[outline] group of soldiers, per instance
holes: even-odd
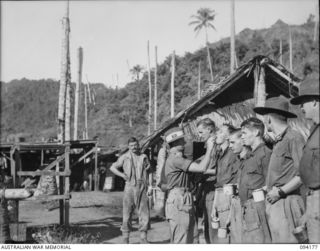
[[[246,119],[238,129],[227,123],[217,128],[215,122],[208,118],[200,120],[197,124],[198,132],[205,144],[205,155],[195,160],[185,157],[186,136],[180,127],[173,128],[166,132],[163,145],[158,154],[158,172],[157,185],[166,193],[165,215],[170,227],[171,243],[199,243],[199,237],[197,213],[196,205],[203,210],[205,242],[213,243],[320,243],[320,178],[319,155],[319,103],[320,99],[318,79],[310,79],[301,84],[298,97],[288,100],[282,96],[270,98],[263,107],[253,108],[259,118],[253,117]],[[131,219],[134,209],[138,209],[141,243],[147,243],[147,232],[150,226],[150,214],[148,197],[152,192],[152,177],[149,172],[150,164],[146,155],[139,152],[139,143],[134,137],[128,141],[129,151],[121,156],[111,167],[111,171],[126,180],[123,202],[123,221],[121,229],[125,243],[129,243],[129,234],[131,230]],[[306,118],[314,123],[306,142],[302,135],[288,124],[288,119],[298,117],[289,110],[289,103],[300,106]],[[266,132],[275,136],[272,148],[265,144]],[[192,173],[200,174],[202,182],[192,182]],[[200,197],[196,189],[201,186]]]

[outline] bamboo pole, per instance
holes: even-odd
[[[66,91],[69,74],[69,35],[70,31],[69,16],[69,1],[67,1],[66,11],[65,15],[62,20],[62,31],[63,33],[61,51],[61,60],[60,83],[59,91],[58,112],[58,141],[60,142],[64,142],[65,140],[65,118],[66,96]]]
[[[282,55],[282,40],[280,37],[280,45],[279,50],[280,58],[279,56],[280,64],[283,64]]]
[[[75,99],[74,118],[74,135],[73,139],[76,140],[78,139],[78,118],[79,106],[80,88],[82,80],[82,74],[83,56],[83,49],[80,47],[79,46],[77,55],[78,59],[78,69],[77,74],[78,72],[77,78],[75,94]]]
[[[292,59],[292,35],[290,25],[289,27],[289,67],[291,72],[293,68]]]
[[[172,59],[171,68],[172,66],[171,73],[171,118],[175,117],[174,116],[174,107],[175,99],[174,94],[175,96],[174,85],[175,69],[175,51],[173,51],[172,55]]]
[[[148,76],[149,92],[149,103],[148,120],[148,135],[152,134],[151,133],[151,121],[152,113],[151,115],[152,103],[152,91],[151,78],[150,63],[149,46],[149,40],[147,43],[147,53],[148,69]]]
[[[155,46],[155,65],[154,86],[154,130],[158,129],[157,128],[157,63],[158,65],[157,60],[157,46]]]
[[[198,64],[198,100],[200,100],[201,96],[201,61],[199,61]]]
[[[231,31],[230,42],[231,46],[230,49],[230,74],[232,74],[234,72],[235,68],[235,15],[234,11],[235,7],[235,3],[234,0],[231,0]]]

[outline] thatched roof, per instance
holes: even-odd
[[[254,70],[257,65],[263,65],[265,70],[265,78],[267,98],[281,95],[290,98],[298,95],[298,86],[301,80],[289,71],[283,66],[265,56],[256,56],[247,63],[241,66],[232,74],[228,77],[224,79],[203,97],[184,110],[180,112],[173,118],[167,121],[157,130],[147,137],[142,140],[142,150],[145,151],[149,147],[157,144],[161,136],[169,129],[178,125],[182,125],[186,133],[191,135],[197,139],[195,124],[195,119],[199,118],[202,116],[207,116],[211,118],[219,125],[219,122],[229,122],[237,126],[245,119],[251,116],[256,116],[252,109],[254,105]],[[303,118],[296,107],[292,107],[293,111],[299,114],[298,120],[292,120],[292,124],[305,134],[307,134],[307,126]]]

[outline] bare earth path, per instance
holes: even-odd
[[[111,192],[107,193],[101,192],[73,192],[71,201],[70,202],[70,224],[82,227],[94,234],[100,233],[99,243],[111,243],[115,244],[122,242],[120,229],[122,218],[122,198],[123,192]],[[21,201],[19,211],[19,221],[27,222],[28,227],[33,226],[44,226],[59,223],[59,210],[47,211],[44,208],[42,204],[36,201]],[[169,227],[167,222],[154,217],[155,213],[152,209],[151,214],[151,228],[148,232],[148,241],[151,243],[169,243],[170,241]],[[139,233],[137,230],[137,224],[135,220],[133,223],[134,230],[131,234],[130,239],[130,243],[139,243]],[[200,235],[200,243],[203,243],[203,239]]]

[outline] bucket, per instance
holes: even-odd
[[[223,239],[227,238],[227,229],[225,228],[219,228],[218,231],[218,236],[219,238],[223,238]]]
[[[232,184],[225,184],[223,187],[223,192],[227,195],[235,195],[236,191],[236,185]]]
[[[308,237],[306,228],[303,226],[299,226],[295,228],[292,232],[300,244],[301,243],[308,243]]]
[[[115,182],[114,179],[115,181],[114,177],[110,176],[112,177],[106,177],[105,180],[104,184],[103,191],[113,190],[114,188],[114,184]]]
[[[255,202],[257,202],[264,201],[265,199],[264,190],[260,188],[261,189],[257,189],[252,192],[253,197]]]
[[[218,229],[220,225],[220,221],[219,218],[215,217],[216,218],[212,218],[211,223],[211,227],[214,229]]]
[[[26,241],[27,225],[26,223],[20,222],[18,223],[10,223],[10,236],[13,241],[20,242],[24,242]]]

